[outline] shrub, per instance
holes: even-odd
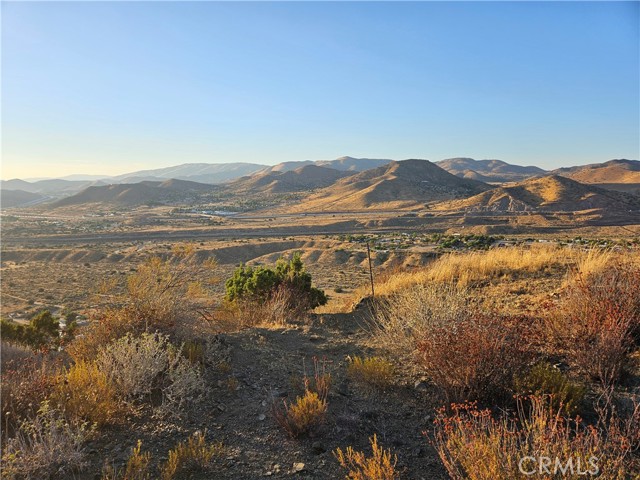
[[[151,456],[149,452],[141,453],[142,442],[139,439],[136,446],[133,450],[127,461],[124,471],[118,471],[112,466],[108,466],[103,469],[101,480],[151,480],[151,475],[149,471]]]
[[[115,294],[115,284],[105,284],[103,295],[112,299],[90,326],[82,330],[83,335],[75,340],[69,347],[69,353],[76,359],[92,359],[101,346],[118,339],[128,333],[136,334],[159,331],[170,335],[181,334],[187,323],[191,328],[199,321],[200,315],[208,310],[200,285],[193,279],[209,275],[216,263],[211,259],[201,262],[192,247],[179,245],[173,248],[172,257],[166,260],[156,256],[150,258],[132,274],[128,276],[125,295]]]
[[[347,369],[347,373],[352,380],[366,387],[371,387],[381,389],[386,387],[391,383],[393,375],[393,365],[388,361],[379,357],[372,357],[364,358],[356,356],[351,359]]]
[[[149,397],[156,389],[162,392],[164,411],[177,413],[185,402],[193,400],[204,391],[204,383],[198,368],[190,363],[169,341],[168,335],[145,333],[138,337],[129,334],[109,345],[100,352],[96,361],[98,366],[116,387],[118,392],[123,398],[133,400]]]
[[[2,364],[1,387],[0,391],[1,397],[3,436],[8,436],[18,428],[22,420],[34,417],[39,409],[40,404],[50,396],[54,389],[60,366],[47,356],[30,354],[29,358],[23,358],[18,364],[11,361]],[[5,352],[5,345],[3,345],[3,356]]]
[[[518,418],[513,418],[504,414],[497,419],[493,418],[489,410],[478,410],[475,403],[453,405],[453,414],[449,417],[442,408],[436,419],[434,444],[443,463],[452,479],[493,480],[497,478],[519,478],[524,475],[518,470],[521,465],[527,472],[537,468],[533,461],[545,457],[551,459],[550,471],[556,468],[556,473],[544,478],[583,478],[584,474],[578,475],[578,461],[584,470],[591,469],[594,461],[602,478],[623,480],[630,471],[631,442],[617,418],[602,419],[599,428],[583,425],[579,418],[573,420],[562,417],[559,411],[553,408],[548,397],[530,397],[529,409],[525,410],[523,402],[518,402]],[[565,468],[570,460],[575,470],[562,476],[556,464],[556,459]]]
[[[36,350],[48,349],[56,346],[59,341],[59,321],[53,317],[49,310],[44,310],[33,317],[28,325],[22,325],[10,320],[1,319],[1,327],[3,340],[12,343],[24,345]]]
[[[613,384],[619,380],[628,359],[628,354],[640,334],[640,269],[631,265],[613,264],[605,269],[600,269],[588,275],[578,275],[574,277],[557,308],[552,309],[545,322],[546,334],[550,346],[561,351],[566,355],[569,362],[591,378],[599,381],[606,386]]]
[[[471,297],[467,291],[449,284],[435,284],[423,285],[417,284],[378,301],[372,326],[372,331],[378,342],[386,349],[400,358],[413,356],[417,351],[417,346],[424,333],[434,327],[453,324],[468,316],[471,309]]]
[[[448,402],[458,402],[472,399],[491,405],[502,403],[510,400],[512,396],[513,378],[526,368],[529,359],[527,332],[530,323],[526,318],[504,316],[489,314],[474,313],[454,323],[435,325],[430,329],[424,331],[418,346],[419,354],[418,359],[420,366],[444,395]]]
[[[162,467],[160,476],[162,480],[172,480],[179,471],[190,469],[203,469],[207,467],[213,457],[221,454],[224,450],[221,442],[210,444],[207,443],[203,434],[198,431],[185,442],[181,442],[173,449],[169,451],[167,461]]]
[[[311,275],[304,270],[304,266],[299,253],[295,253],[291,260],[287,261],[282,258],[278,260],[274,269],[262,266],[254,268],[250,266],[241,265],[234,271],[233,276],[226,281],[226,299],[232,302],[241,299],[262,302],[270,298],[278,291],[279,287],[284,287],[293,293],[289,302],[290,306],[303,305],[305,309],[312,309],[318,306],[326,304],[327,298],[324,292],[312,286]]]
[[[2,457],[3,465],[3,477],[14,478],[49,478],[53,476],[69,475],[80,470],[86,465],[85,456],[82,446],[89,433],[85,425],[74,426],[68,423],[60,413],[49,406],[48,402],[44,401],[34,418],[23,420],[15,437],[8,440]]]
[[[514,382],[516,393],[523,395],[533,395],[538,396],[545,395],[549,395],[552,407],[555,409],[559,409],[565,414],[572,415],[578,410],[583,400],[587,390],[585,386],[571,381],[558,369],[545,362],[540,362],[533,366],[531,370],[524,375],[516,377]]]
[[[302,396],[297,397],[295,402],[289,404],[283,400],[284,408],[273,407],[273,413],[276,420],[293,439],[309,433],[321,424],[327,411],[327,401],[320,398],[319,394],[310,390],[306,390]]]
[[[106,375],[93,363],[82,361],[70,367],[60,378],[51,398],[63,412],[72,418],[86,420],[99,426],[116,421],[121,410],[116,394],[115,386],[111,383]]]
[[[395,468],[397,462],[397,456],[391,454],[390,450],[384,450],[377,442],[377,437],[375,434],[370,440],[372,450],[372,454],[369,458],[363,452],[355,451],[350,445],[344,453],[339,447],[334,453],[334,455],[342,467],[349,470],[346,479],[359,480],[396,480],[401,477]]]

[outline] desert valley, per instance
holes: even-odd
[[[475,474],[485,460],[465,456],[487,445],[468,443],[488,426],[474,423],[474,415],[503,415],[495,408],[538,414],[541,432],[505,423],[493,435],[550,435],[546,408],[571,418],[578,413],[608,434],[599,449],[603,478],[630,478],[637,469],[639,363],[637,337],[640,308],[637,290],[640,267],[640,161],[619,160],[549,171],[492,160],[397,161],[343,157],[333,161],[291,162],[270,167],[248,164],[192,164],[113,177],[2,181],[3,440],[9,449],[3,459],[8,478],[207,478],[338,478],[347,474],[357,478],[516,478],[509,458],[527,453],[523,445],[485,458],[501,474]],[[567,422],[566,437],[550,439],[546,448],[569,449],[585,463],[594,438]],[[151,374],[141,349],[147,349],[167,365]],[[37,429],[46,444],[36,445],[24,437],[23,428]],[[581,349],[601,348],[603,358],[585,359]],[[166,353],[167,348],[182,351],[182,364]],[[574,317],[583,308],[593,309],[597,317]],[[43,333],[46,322],[54,322],[55,333]],[[42,412],[41,400],[56,410]],[[606,316],[612,307],[623,317]]]

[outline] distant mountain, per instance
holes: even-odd
[[[354,157],[345,156],[334,160],[302,161],[296,161],[284,162],[264,169],[259,173],[280,172],[285,172],[295,170],[301,167],[311,165],[330,168],[340,171],[359,172],[385,165],[393,161],[386,159],[352,158]]]
[[[213,191],[215,187],[211,185],[173,179],[162,182],[143,182],[132,184],[117,184],[102,186],[92,186],[72,196],[61,199],[51,204],[51,208],[55,208],[75,205],[94,204],[98,203],[107,205],[129,206],[163,204],[173,204],[203,193]]]
[[[259,172],[247,177],[243,177],[227,184],[227,188],[237,192],[250,192],[277,193],[296,192],[310,190],[330,186],[339,179],[352,174],[354,172],[342,171],[331,168],[319,166],[312,164],[307,164],[294,170]]]
[[[485,179],[481,181],[504,182],[519,181],[536,176],[544,175],[548,172],[540,168],[533,166],[522,166],[509,164],[500,160],[475,160],[471,158],[452,158],[436,162],[437,165],[453,174],[464,178]]]
[[[515,212],[536,211],[554,211],[575,212],[589,210],[597,210],[603,213],[627,215],[634,212],[640,217],[640,198],[633,195],[607,190],[591,185],[586,185],[558,175],[550,175],[545,177],[530,179],[519,183],[506,185],[492,189],[469,198],[444,204],[438,207],[455,210],[462,209],[473,211]]]
[[[18,179],[11,179],[13,180],[0,181],[0,189],[15,190],[21,190],[32,193],[37,193],[45,195],[70,195],[90,186],[95,185],[104,185],[104,183],[99,181],[77,181],[58,179],[53,179],[41,180],[34,182],[28,182]]]
[[[137,171],[113,177],[110,178],[114,183],[135,177],[163,179],[177,179],[210,184],[222,183],[239,177],[244,176],[265,168],[264,165],[249,163],[221,163],[217,164],[199,163],[188,163],[171,167],[148,170]]]
[[[586,184],[598,185],[603,188],[631,193],[640,194],[640,161],[636,160],[618,159],[607,161],[607,162],[567,168],[561,168],[551,172]]]
[[[9,190],[2,188],[0,191],[0,208],[7,208],[21,206],[25,206],[37,202],[45,200],[47,198],[39,194],[25,191],[23,190]]]
[[[393,161],[385,165],[349,176],[311,196],[294,209],[302,211],[343,211],[363,209],[396,209],[421,207],[433,202],[465,197],[491,189],[488,185],[472,180],[463,179],[449,173],[428,160],[412,160]]]

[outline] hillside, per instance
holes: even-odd
[[[574,167],[562,168],[556,170],[551,173],[569,178],[582,183],[598,185],[603,188],[631,193],[640,194],[640,161],[636,160],[616,159],[607,162]]]
[[[260,172],[250,176],[244,177],[228,184],[228,188],[236,192],[249,192],[280,193],[295,192],[326,187],[331,185],[339,179],[351,174],[351,172],[344,172],[331,168],[318,166],[314,164],[309,164],[292,170],[282,171],[277,170],[266,172]]]
[[[534,211],[559,211],[574,212],[590,210],[595,210],[603,214],[627,215],[631,214],[640,215],[640,199],[628,194],[606,190],[592,185],[583,184],[562,176],[553,175],[545,177],[532,179],[520,183],[503,186],[484,192],[467,199],[442,204],[439,208],[443,208],[455,210],[460,209],[472,211],[515,212]]]
[[[489,189],[486,184],[472,180],[462,179],[445,171],[429,161],[412,159],[403,161],[394,162],[338,180],[335,184],[311,196],[294,209],[300,211],[345,211],[363,209],[393,209],[418,208],[430,203],[473,195]]]
[[[183,200],[190,196],[207,192],[213,190],[212,185],[173,179],[162,182],[142,182],[134,184],[120,184],[101,186],[92,186],[74,195],[59,200],[51,204],[51,208],[75,205],[92,204],[97,203],[124,206],[130,206],[156,204],[167,204]]]
[[[47,198],[39,194],[25,191],[23,190],[12,190],[0,189],[0,208],[7,208],[27,205]]]
[[[546,174],[546,170],[533,166],[525,166],[513,165],[500,160],[477,160],[470,158],[452,158],[436,162],[438,166],[455,175],[465,178],[470,178],[482,181],[502,182],[519,181],[529,178]]]

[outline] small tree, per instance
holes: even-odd
[[[21,325],[10,320],[2,319],[1,326],[3,340],[13,343],[21,344],[32,348],[38,350],[45,348],[49,348],[59,341],[59,321],[53,316],[49,310],[43,310],[33,317],[28,325]]]
[[[307,310],[327,303],[327,297],[323,291],[312,286],[312,277],[304,268],[300,253],[296,252],[290,261],[281,258],[276,262],[275,269],[260,266],[256,268],[250,266],[240,265],[226,283],[226,297],[228,301],[234,302],[239,300],[260,301],[265,301],[271,298],[281,289],[286,289],[292,292],[291,299],[298,305],[303,304]]]

